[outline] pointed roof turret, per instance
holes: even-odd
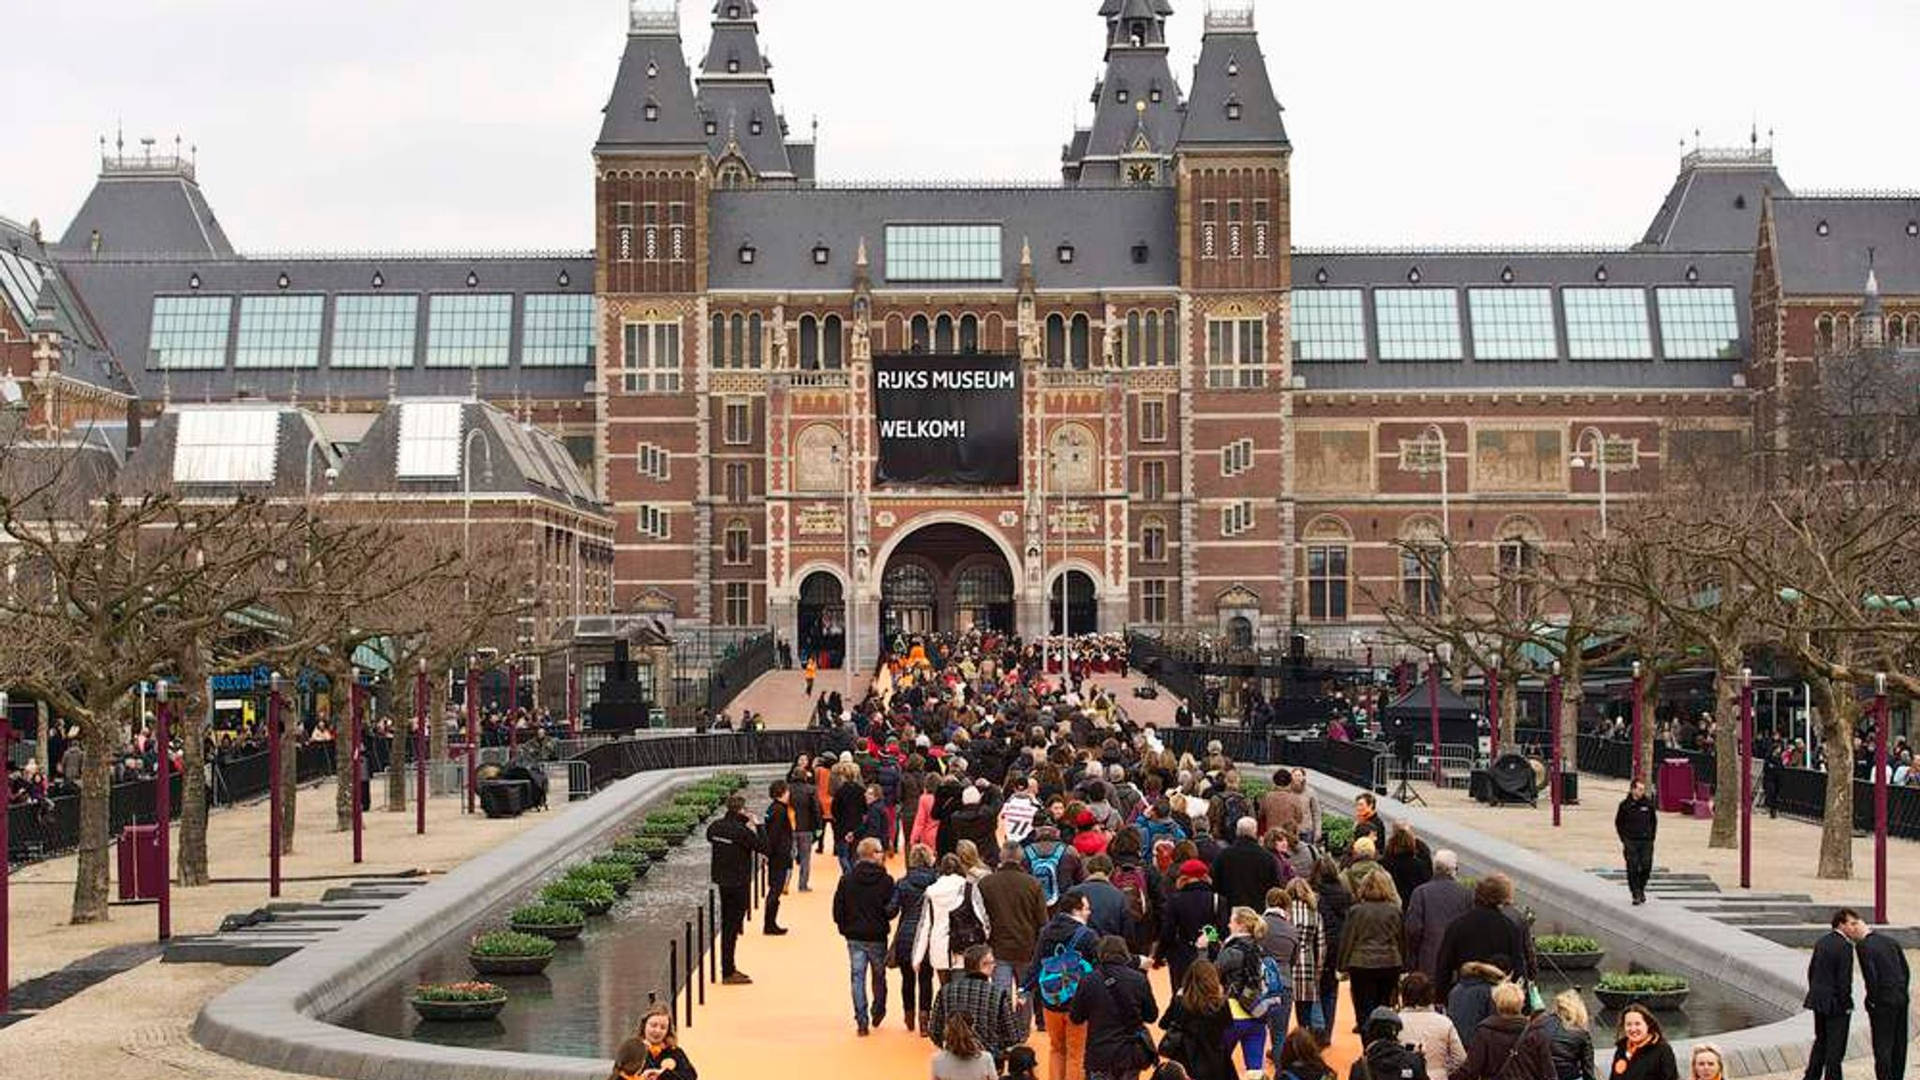
[[[1123,178],[1122,158],[1137,158],[1142,133],[1152,150],[1154,182],[1165,182],[1167,173],[1156,166],[1164,164],[1180,128],[1180,94],[1168,62],[1165,23],[1173,8],[1168,0],[1105,0],[1099,11],[1108,24],[1104,74],[1093,90],[1094,118],[1090,128],[1076,130],[1062,154],[1063,174],[1068,180],[1092,184],[1117,182]]]
[[[681,154],[704,148],[705,144],[680,35],[676,6],[635,0],[631,9],[629,33],[595,151],[599,153],[644,154]]]
[[[140,151],[128,151],[119,139],[110,153],[102,139],[101,168],[94,187],[62,237],[57,249],[62,256],[156,254],[228,257],[234,252],[196,181],[196,160],[184,153],[177,138],[172,153],[156,150],[156,139],[145,138]]]
[[[1251,3],[1233,3],[1217,0],[1207,13],[1202,41],[1179,139],[1180,148],[1261,146],[1285,149],[1290,147],[1278,104],[1256,33]]]
[[[1880,348],[1885,344],[1886,330],[1885,315],[1880,293],[1880,288],[1874,263],[1875,253],[1871,246],[1868,250],[1868,270],[1861,313],[1856,323],[1859,331],[1861,345],[1866,348]]]
[[[776,108],[770,66],[758,39],[757,8],[753,0],[718,0],[713,9],[712,35],[696,81],[698,106],[708,151],[716,160],[730,151],[736,152],[755,176],[782,179],[796,175],[786,139],[788,128]]]

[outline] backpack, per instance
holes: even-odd
[[[1145,922],[1147,915],[1148,882],[1144,871],[1138,864],[1129,864],[1114,871],[1109,882],[1120,891],[1126,903],[1126,908],[1130,924],[1137,927]]]
[[[1065,842],[1056,842],[1052,852],[1044,856],[1038,854],[1034,845],[1030,844],[1023,848],[1030,872],[1041,885],[1045,901],[1050,908],[1058,902],[1061,890],[1059,869],[1067,849]]]
[[[1057,1010],[1064,1009],[1070,1004],[1078,990],[1081,980],[1092,972],[1092,966],[1073,946],[1071,941],[1056,946],[1053,952],[1041,960],[1038,970],[1037,982],[1041,999],[1047,1007]]]
[[[1232,984],[1227,989],[1234,999],[1251,1017],[1262,1018],[1275,1009],[1285,1009],[1290,999],[1289,983],[1276,959],[1245,940],[1239,940],[1234,945],[1242,954],[1242,962],[1236,967]]]
[[[974,889],[973,882],[965,885],[961,904],[949,914],[948,935],[948,948],[953,953],[962,953],[974,946],[988,943],[988,933],[973,905]]]
[[[1371,1080],[1426,1080],[1426,1062],[1421,1054],[1407,1045],[1396,1040],[1381,1039],[1366,1047],[1362,1059]]]

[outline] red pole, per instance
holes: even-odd
[[[1740,782],[1740,888],[1751,888],[1752,814],[1751,771],[1753,752],[1753,729],[1751,671],[1743,668],[1741,675],[1740,710],[1740,738],[1739,759],[1741,763]]]
[[[1563,798],[1560,682],[1559,667],[1557,661],[1548,682],[1545,709],[1547,714],[1550,748],[1550,771],[1549,778],[1552,825],[1556,828],[1561,827]]]
[[[427,778],[426,755],[427,709],[428,691],[425,659],[419,662],[416,678],[416,723],[414,735],[416,771],[416,834],[424,834],[426,822]]]
[[[518,676],[517,659],[508,662],[508,704],[506,716],[509,735],[509,759],[517,753]]]
[[[270,825],[269,896],[276,898],[280,896],[281,876],[282,789],[281,754],[280,677],[276,673],[270,681],[268,705],[269,768],[270,774]]]
[[[10,974],[8,948],[10,929],[8,883],[9,876],[3,863],[10,848],[7,814],[0,813],[0,1015],[9,1012],[9,986]],[[0,763],[10,762],[9,749],[12,736],[8,695],[0,690]]]
[[[1441,733],[1438,693],[1438,671],[1439,661],[1437,654],[1433,657],[1429,672],[1430,749],[1432,770],[1432,781],[1436,788],[1442,786],[1444,781],[1441,763],[1440,748]]]
[[[470,815],[475,811],[477,787],[477,745],[478,737],[477,710],[478,706],[476,685],[477,674],[470,656],[466,674],[465,695],[466,727],[466,810]]]
[[[1487,695],[1491,737],[1490,744],[1490,759],[1497,759],[1500,752],[1501,720],[1500,681],[1498,669],[1488,669],[1486,673],[1488,690]]]
[[[169,684],[161,679],[157,687],[155,809],[160,867],[158,906],[158,940],[165,941],[170,938],[171,910],[171,870],[169,861],[171,809],[170,774],[170,735]]]
[[[1631,713],[1632,761],[1630,774],[1633,781],[1644,781],[1641,762],[1642,758],[1641,749],[1643,733],[1643,722],[1641,696],[1642,672],[1640,661],[1635,661],[1633,665]]]
[[[354,669],[350,689],[350,720],[351,800],[352,862],[359,865],[363,859],[362,783],[365,764],[363,754],[363,689],[360,684],[358,670]]]
[[[1874,778],[1875,864],[1875,923],[1887,923],[1887,878],[1889,773],[1888,769],[1889,735],[1889,704],[1884,673],[1876,675],[1875,717],[1876,737]]]

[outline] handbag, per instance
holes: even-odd
[[[1310,1004],[1307,1026],[1312,1030],[1318,1032],[1327,1030],[1328,1026],[1323,1003],[1316,997]]]
[[[1529,1015],[1537,1014],[1545,1011],[1545,1001],[1536,981],[1528,980],[1526,986],[1525,1009]]]

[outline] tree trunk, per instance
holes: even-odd
[[[444,707],[437,707],[434,699],[444,692],[444,685],[436,686],[430,682],[428,714],[430,725],[428,731],[429,755],[428,759],[430,766],[448,760],[449,734],[449,718]]]
[[[298,755],[300,744],[300,734],[303,728],[298,690],[290,694],[282,714],[281,752],[280,756],[281,808],[280,845],[282,856],[294,853],[294,838],[297,815],[298,771]]]
[[[82,754],[79,836],[76,877],[70,921],[75,925],[108,920],[111,781],[111,761],[116,723],[110,716],[96,715],[81,719]]]
[[[181,706],[175,718],[175,729],[183,745],[182,784],[179,841],[176,863],[178,879],[182,887],[202,886],[209,882],[207,835],[209,805],[205,745],[207,711],[212,703],[205,697],[207,685],[203,668],[196,655],[181,658],[182,689]],[[194,651],[189,649],[182,652],[191,655]]]
[[[1583,668],[1577,659],[1570,662],[1563,662],[1561,681],[1562,705],[1555,732],[1560,740],[1560,760],[1563,771],[1578,771],[1578,744],[1579,718],[1584,696],[1582,681]]]
[[[1649,665],[1644,665],[1642,671],[1639,707],[1641,719],[1640,741],[1634,748],[1635,759],[1638,764],[1637,773],[1647,784],[1650,791],[1654,788],[1654,747],[1658,723],[1656,706],[1659,699],[1660,674]]]
[[[1809,680],[1815,706],[1820,711],[1820,734],[1825,759],[1826,793],[1817,875],[1821,879],[1848,879],[1852,878],[1853,800],[1853,772],[1852,733],[1856,706],[1850,685],[1836,685],[1830,680],[1814,675]]]
[[[52,775],[52,763],[50,759],[50,726],[52,722],[50,709],[45,701],[36,701],[36,713],[38,721],[34,753],[42,776],[50,779]]]
[[[1733,848],[1738,846],[1738,825],[1741,808],[1741,772],[1750,768],[1750,762],[1739,753],[1741,655],[1737,649],[1718,651],[1716,655],[1714,738],[1716,795],[1709,844],[1710,848]]]
[[[336,808],[336,831],[350,831],[353,801],[358,795],[355,771],[354,752],[358,745],[353,739],[352,706],[353,693],[350,677],[344,678],[330,674],[330,696],[335,755]]]
[[[387,777],[387,810],[391,812],[404,812],[407,808],[407,777],[409,761],[412,755],[411,720],[410,715],[400,713],[396,707],[395,711]]]

